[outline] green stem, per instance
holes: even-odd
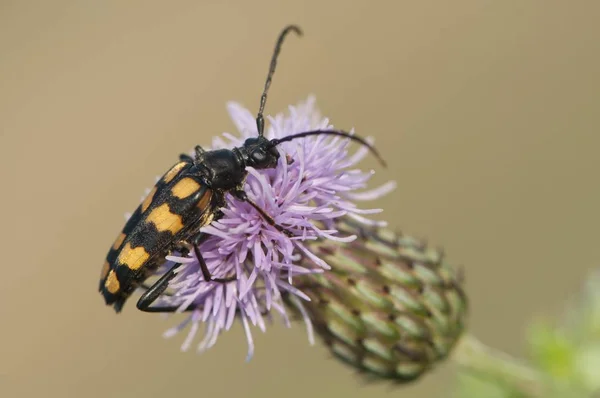
[[[476,375],[480,374],[509,385],[514,389],[529,397],[543,397],[546,388],[544,378],[542,374],[524,362],[505,353],[487,346],[482,343],[472,335],[467,334],[461,338],[454,350],[452,357],[453,361],[461,367]]]

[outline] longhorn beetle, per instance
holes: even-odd
[[[195,156],[180,154],[180,160],[165,173],[130,217],[108,252],[101,274],[99,289],[107,305],[112,305],[117,313],[121,311],[125,302],[137,287],[143,284],[148,275],[166,261],[165,256],[175,250],[186,257],[192,250],[199,262],[204,280],[225,283],[231,281],[236,277],[215,277],[211,275],[198,246],[206,237],[199,229],[222,216],[220,209],[226,205],[225,194],[230,193],[238,200],[249,203],[272,227],[285,234],[291,235],[285,228],[279,225],[262,209],[248,197],[243,189],[247,174],[246,167],[250,166],[259,169],[275,168],[280,157],[277,146],[281,143],[308,136],[321,135],[343,136],[367,146],[381,162],[385,166],[377,151],[363,139],[343,131],[329,130],[316,130],[303,132],[276,139],[269,140],[264,137],[264,121],[263,114],[269,89],[283,41],[288,33],[293,32],[299,36],[303,33],[298,26],[290,25],[281,32],[275,45],[256,120],[258,136],[246,139],[242,147],[206,151],[199,145],[195,147]],[[143,293],[137,303],[137,309],[147,312],[174,312],[173,307],[155,307],[150,306],[165,290],[181,263],[177,263]]]

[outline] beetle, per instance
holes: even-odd
[[[362,138],[340,130],[316,130],[303,132],[277,139],[264,138],[264,119],[263,114],[269,89],[284,38],[291,32],[302,35],[301,29],[295,25],[289,25],[279,34],[271,60],[256,119],[258,135],[248,139],[239,147],[207,151],[199,145],[195,147],[195,156],[181,154],[179,160],[159,180],[127,221],[108,252],[101,272],[99,289],[105,300],[118,313],[136,288],[141,286],[153,271],[166,262],[165,257],[175,251],[186,257],[191,251],[198,259],[204,280],[223,283],[233,281],[235,277],[220,276],[216,277],[210,273],[199,248],[200,243],[208,237],[199,230],[222,216],[220,209],[226,205],[225,196],[228,192],[238,200],[249,203],[271,226],[283,233],[291,235],[284,227],[279,225],[262,209],[248,197],[243,189],[247,174],[246,167],[250,166],[256,169],[276,168],[280,155],[276,147],[281,143],[308,136],[327,134],[346,137],[368,147],[385,167],[378,151]],[[173,312],[175,308],[151,306],[166,289],[181,263],[176,263],[160,278],[146,290],[137,302],[137,309],[146,312]]]

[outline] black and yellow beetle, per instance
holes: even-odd
[[[109,250],[101,272],[99,289],[107,305],[112,305],[116,312],[120,312],[125,302],[135,289],[141,285],[150,274],[166,261],[164,257],[173,251],[186,255],[193,251],[200,264],[205,281],[228,282],[235,278],[225,276],[218,278],[211,276],[198,247],[204,236],[199,229],[221,216],[220,210],[225,204],[225,194],[230,193],[239,200],[249,202],[269,224],[283,233],[288,232],[246,196],[243,187],[247,175],[246,166],[258,169],[275,168],[279,159],[278,144],[302,137],[324,134],[342,136],[357,141],[366,146],[383,162],[375,149],[363,139],[343,131],[329,130],[317,130],[298,133],[278,139],[267,140],[264,136],[264,122],[263,113],[269,88],[283,40],[290,31],[303,35],[299,27],[290,25],[281,32],[276,43],[256,120],[258,137],[247,139],[241,147],[207,151],[196,145],[195,156],[181,155],[180,160],[164,174],[131,216]],[[148,312],[174,312],[174,307],[151,307],[152,303],[164,292],[180,264],[176,264],[146,291],[137,302],[137,309]]]

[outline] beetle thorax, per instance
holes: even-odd
[[[243,182],[246,176],[245,162],[238,150],[221,149],[205,153],[200,167],[210,183],[212,189],[229,190],[236,188]]]

